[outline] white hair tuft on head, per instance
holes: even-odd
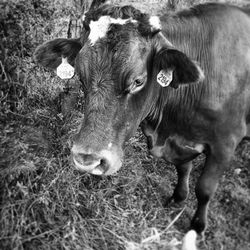
[[[153,29],[157,30],[161,30],[161,22],[158,16],[152,16],[149,18],[149,22]]]

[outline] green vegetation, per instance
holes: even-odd
[[[50,39],[66,35],[69,16],[78,17],[81,13],[80,2],[84,2],[83,9],[88,7],[90,1],[34,0],[13,0],[0,2],[0,148],[0,249],[108,249],[126,249],[130,250],[149,249],[180,249],[180,241],[187,230],[196,205],[194,193],[194,185],[202,167],[203,158],[201,157],[195,161],[190,185],[191,193],[184,208],[174,206],[166,208],[162,206],[162,198],[171,196],[176,179],[175,168],[161,160],[154,159],[148,155],[145,140],[140,131],[127,143],[125,161],[122,169],[117,175],[110,177],[98,177],[75,171],[71,166],[69,154],[70,138],[77,129],[82,117],[81,104],[85,101],[81,90],[77,94],[78,103],[75,110],[66,119],[62,114],[62,102],[67,94],[67,81],[59,80],[53,73],[39,67],[33,62],[32,55],[37,45]],[[209,217],[209,226],[206,232],[206,241],[199,243],[201,249],[250,249],[250,168],[250,143],[245,141],[238,148],[235,159],[221,181],[216,196],[211,203]],[[150,11],[156,13],[163,9],[177,9],[199,2],[182,0],[170,1],[159,1],[158,5],[152,0]],[[139,0],[128,2],[147,12],[149,4]]]

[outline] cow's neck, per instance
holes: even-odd
[[[146,119],[152,130],[159,131],[164,134],[166,138],[171,134],[177,134],[185,136],[182,131],[187,131],[187,128],[190,128],[190,134],[195,121],[197,112],[200,102],[200,96],[202,96],[201,89],[192,87],[193,88],[189,88],[181,87],[177,90],[171,89],[165,90],[161,90],[158,99],[155,104],[150,113]]]
[[[187,86],[182,86],[177,89],[174,89],[170,87],[161,88],[155,105],[147,119],[148,123],[151,127],[151,129],[161,131],[158,133],[163,133],[166,137],[171,134],[179,134],[185,137],[182,131],[187,131],[187,128],[190,128],[190,137],[195,136],[191,133],[196,117],[197,111],[199,108],[201,101],[204,97],[204,93],[207,93],[207,87],[204,82],[200,83],[192,83]],[[203,70],[208,71],[207,66],[204,62],[211,60],[211,55],[208,53],[210,45],[211,38],[209,35],[209,29],[204,31],[204,25],[198,18],[181,18],[177,15],[162,18],[163,34],[175,47],[188,55],[191,59],[196,61],[199,63]]]

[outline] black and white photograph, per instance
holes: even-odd
[[[0,250],[250,250],[250,0],[14,0],[0,0]]]

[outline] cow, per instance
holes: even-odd
[[[198,203],[196,211],[191,222],[191,228],[198,233],[204,232],[207,224],[207,214],[209,202],[215,192],[220,178],[227,169],[236,148],[243,138],[250,135],[250,20],[249,11],[230,5],[214,3],[201,4],[172,14],[168,13],[160,17],[147,15],[130,6],[114,6],[101,1],[94,1],[90,9],[84,16],[84,29],[82,37],[78,39],[56,39],[39,46],[35,52],[35,60],[42,65],[59,71],[59,75],[65,75],[61,68],[69,69],[69,78],[80,80],[86,96],[84,119],[78,132],[74,137],[71,151],[73,164],[77,169],[97,175],[112,175],[121,168],[125,143],[135,132],[140,125],[147,139],[150,153],[175,164],[178,175],[178,182],[173,195],[174,202],[184,201],[188,194],[188,178],[192,168],[191,161],[203,152],[206,157],[203,170],[197,182],[195,190]],[[71,70],[73,66],[76,73],[74,77]]]

